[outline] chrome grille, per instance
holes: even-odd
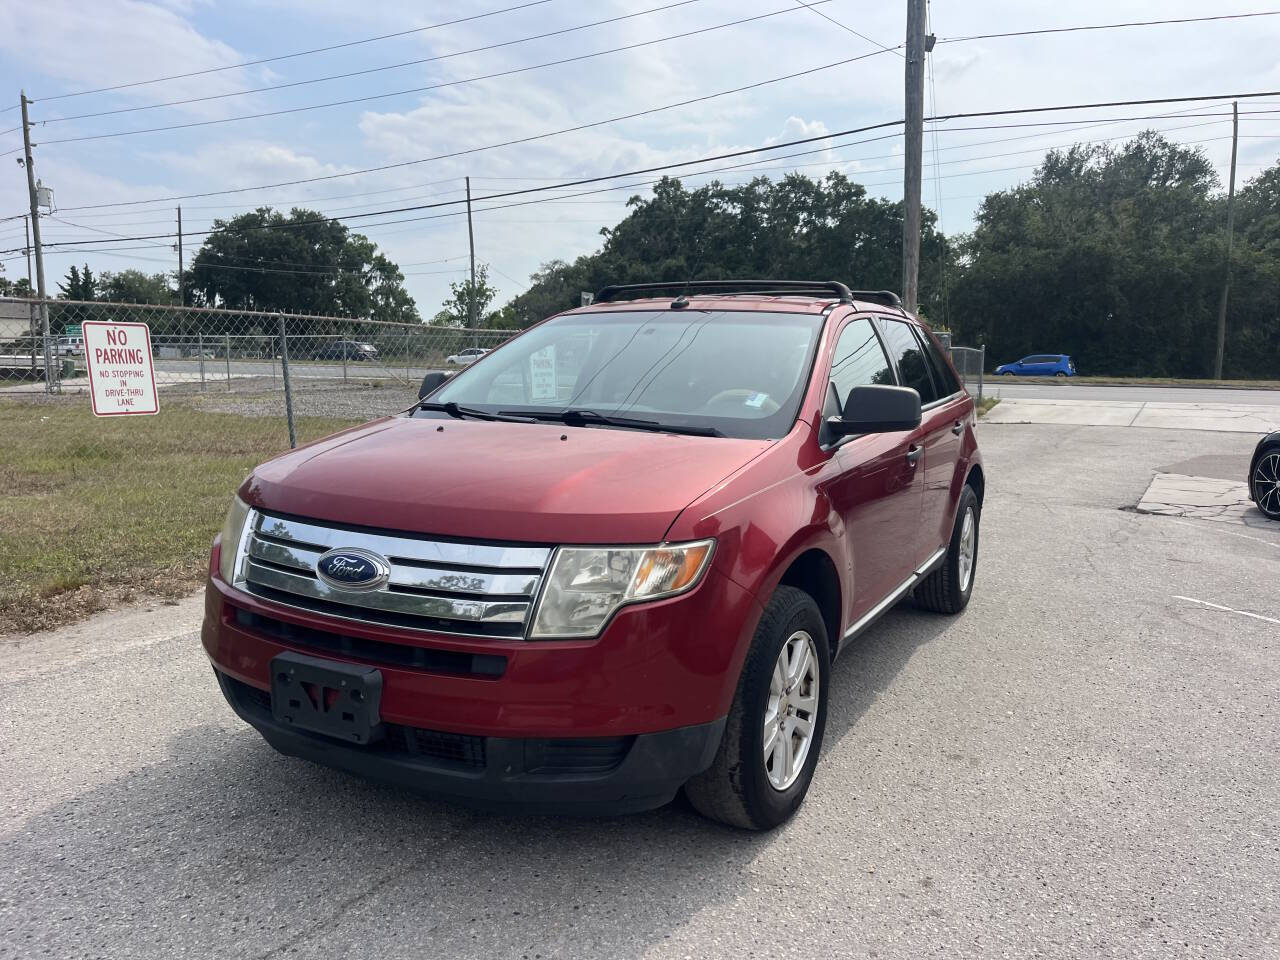
[[[351,530],[254,511],[237,560],[237,584],[253,594],[343,619],[465,635],[522,636],[552,548],[452,542]],[[391,573],[387,583],[375,590],[359,591],[330,586],[316,576],[316,562],[327,550],[360,548],[380,555],[388,561]]]

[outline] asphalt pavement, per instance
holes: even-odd
[[[276,755],[222,702],[195,633],[200,601],[106,616],[56,634],[0,642],[0,957],[221,958],[315,957],[579,958],[916,957],[1272,957],[1280,955],[1280,596],[1280,530],[1133,512],[1155,473],[1242,476],[1254,439],[1242,434],[1054,425],[982,425],[989,478],[974,602],[956,619],[896,608],[835,665],[823,758],[806,804],[791,822],[768,835],[742,833],[703,821],[683,805],[617,820],[492,817],[385,788]]]
[[[1232,405],[1257,405],[1280,406],[1280,390],[1130,385],[1101,385],[1079,384],[1046,379],[1044,383],[1007,383],[1002,378],[989,375],[984,383],[984,392],[990,395],[1013,399],[1047,399],[1093,401],[1122,401],[1168,403],[1202,403]]]

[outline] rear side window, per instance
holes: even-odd
[[[914,332],[922,345],[934,376],[934,380],[943,396],[949,396],[960,391],[961,386],[952,369],[940,352],[933,339],[924,331],[916,328]]]
[[[923,406],[938,400],[938,392],[934,384],[928,361],[921,345],[910,325],[902,321],[885,318],[881,318],[882,327],[889,352],[897,367],[900,385],[913,388],[919,393]]]
[[[868,385],[894,385],[894,376],[871,319],[863,317],[851,321],[840,334],[832,359],[831,382],[836,391],[838,408],[842,410],[849,393],[854,387]]]

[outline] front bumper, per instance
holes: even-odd
[[[287,727],[273,720],[267,693],[215,670],[222,692],[235,712],[258,731],[278,752],[479,808],[494,810],[579,815],[615,815],[657,808],[669,802],[683,783],[711,765],[725,727],[725,717],[708,723],[637,736],[595,739],[544,739],[466,736],[392,725],[386,740],[364,748]]]

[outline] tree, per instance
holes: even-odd
[[[85,264],[82,269],[72,265],[69,270],[64,283],[59,284],[60,298],[69,300],[90,301],[96,299],[97,289],[97,282],[89,266]]]
[[[580,303],[580,293],[615,283],[713,278],[842,279],[856,287],[896,289],[900,284],[903,205],[868,196],[865,188],[837,172],[819,180],[793,173],[776,182],[761,176],[742,186],[727,187],[717,182],[690,191],[677,179],[663,178],[648,199],[632,197],[628,216],[615,226],[601,231],[604,241],[600,252],[571,262],[551,261],[533,276],[530,288],[510,303],[519,324],[525,326]],[[924,308],[939,319],[946,319],[945,292],[940,281],[947,263],[954,265],[954,252],[937,229],[936,214],[926,209],[923,216],[921,298]]]
[[[119,303],[158,304],[176,304],[178,300],[177,292],[170,285],[170,275],[165,273],[147,274],[135,269],[127,269],[119,272],[104,272],[99,279],[99,297],[104,300]]]
[[[962,269],[951,296],[957,342],[984,343],[994,363],[1036,352],[1070,353],[1082,372],[1160,376],[1206,376],[1212,372],[1215,316],[1224,256],[1217,177],[1204,152],[1172,143],[1152,131],[1122,145],[1077,146],[1048,154],[1028,183],[989,195],[978,209],[976,229],[962,244]]]
[[[287,216],[264,207],[226,221],[218,220],[191,264],[187,282],[191,303],[240,309],[392,319],[407,322],[420,322],[415,304],[403,286],[403,276],[396,265],[378,252],[375,243],[317,212],[294,207]]]
[[[489,307],[497,295],[497,291],[488,281],[488,264],[480,264],[476,271],[476,279],[474,285],[469,277],[464,281],[450,284],[451,296],[441,304],[449,316],[449,325],[465,327],[479,326]]]
[[[25,277],[12,281],[3,276],[3,264],[0,264],[0,296],[20,297],[30,297],[34,295],[29,282]]]

